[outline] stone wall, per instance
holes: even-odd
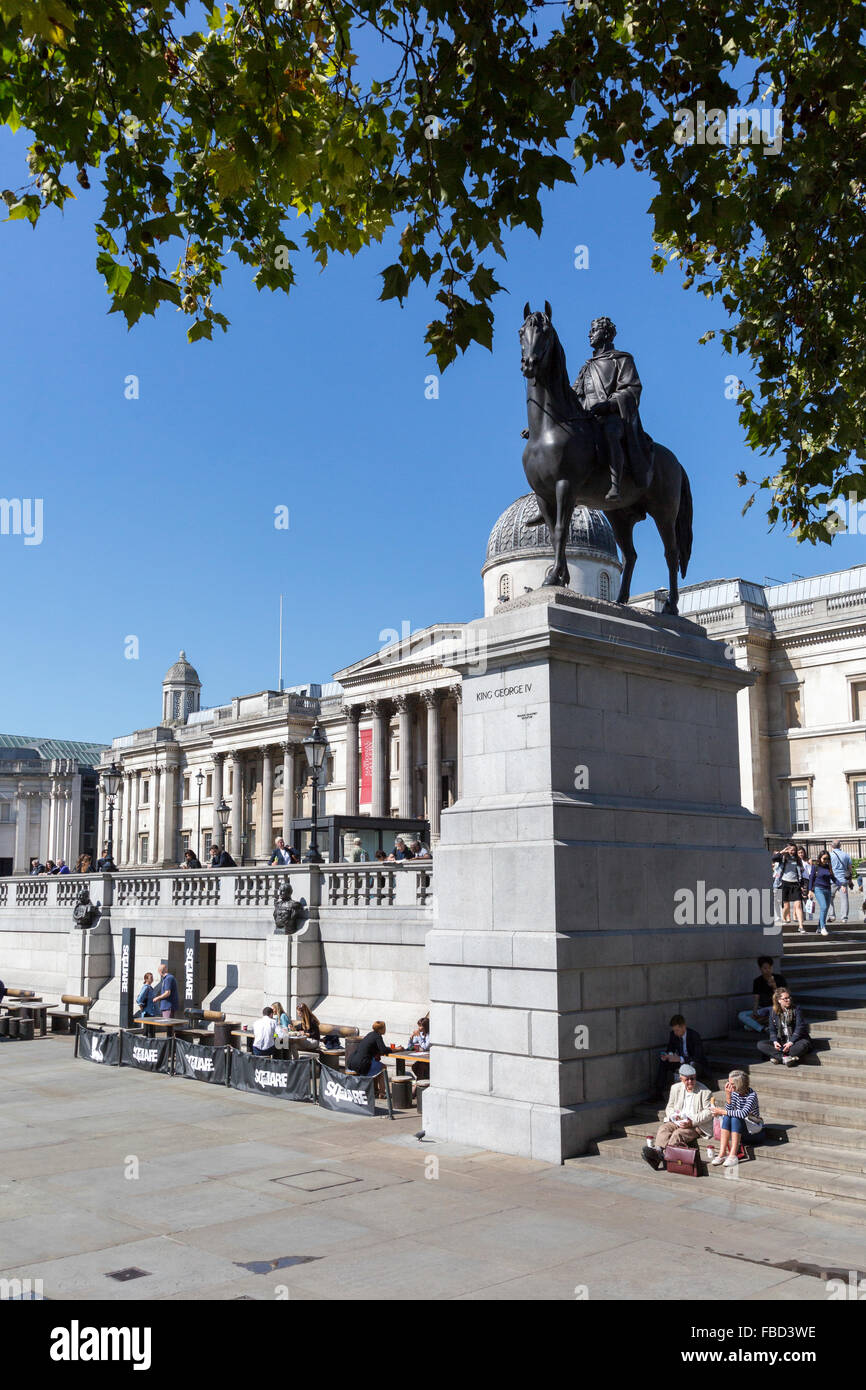
[[[250,1023],[275,999],[293,1009],[303,1000],[326,1022],[348,1023],[367,1029],[374,1018],[384,1017],[394,1035],[406,1034],[429,1007],[424,941],[433,919],[432,863],[424,868],[391,864],[381,869],[295,866],[289,872],[295,898],[309,902],[308,921],[292,939],[274,933],[274,891],[286,872],[238,870],[194,873],[166,872],[0,880],[0,976],[8,987],[32,988],[55,1003],[62,993],[86,993],[98,998],[91,1015],[95,1022],[116,1023],[119,1015],[119,979],[116,972],[122,928],[136,927],[135,982],[169,956],[170,943],[182,944],[186,929],[199,929],[202,945],[216,944],[216,979],[203,1004]],[[72,914],[78,890],[86,881],[92,900],[104,909],[98,926],[83,933],[73,926]]]

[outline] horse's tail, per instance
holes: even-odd
[[[685,578],[692,548],[693,534],[693,510],[692,495],[688,476],[681,464],[681,490],[679,507],[675,524],[675,530],[679,559],[680,575]]]

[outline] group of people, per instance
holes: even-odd
[[[431,859],[432,855],[429,849],[416,840],[407,843],[401,836],[396,836],[394,848],[389,855],[382,848],[374,852],[373,860],[379,862],[400,862],[415,859]],[[345,862],[351,863],[370,862],[370,857],[364,849],[361,838],[355,837],[345,855]]]
[[[652,1141],[647,1142],[640,1153],[642,1157],[656,1172],[664,1166],[664,1151],[667,1146],[698,1147],[701,1138],[712,1137],[716,1130],[715,1122],[718,1118],[718,1151],[707,1157],[712,1166],[736,1167],[739,1162],[741,1147],[746,1141],[753,1143],[762,1133],[763,1125],[756,1093],[750,1084],[747,1074],[740,1069],[731,1070],[724,1086],[725,1104],[717,1104],[708,1086],[698,1079],[695,1066],[685,1062],[679,1069],[679,1080],[672,1086],[663,1118]]]
[[[817,908],[819,935],[828,936],[827,923],[837,921],[841,924],[847,923],[849,912],[849,893],[856,885],[862,890],[863,880],[859,867],[855,871],[850,855],[842,849],[841,840],[836,839],[828,850],[821,851],[813,861],[804,845],[798,845],[792,840],[780,851],[772,856],[774,895],[776,899],[777,912],[783,922],[797,921],[799,933],[805,932],[804,917],[812,917]],[[866,918],[866,902],[864,902],[864,918]]]
[[[278,1047],[288,1042],[290,1033],[305,1035],[297,1042],[301,1050],[318,1051],[320,1047],[339,1046],[340,1034],[323,1034],[322,1026],[307,1004],[298,1005],[298,1019],[291,1023],[280,1002],[264,1008],[253,1029],[252,1053],[257,1056],[273,1057]],[[383,1020],[375,1021],[365,1037],[348,1041],[346,1045],[346,1069],[363,1077],[379,1077],[383,1069],[382,1058],[395,1050],[428,1053],[430,1044],[429,1015],[419,1019],[407,1046],[387,1044],[383,1039],[388,1026]],[[429,1062],[425,1059],[413,1064],[412,1068],[418,1080],[429,1076]],[[381,1085],[377,1080],[377,1095]]]
[[[696,1147],[702,1137],[715,1135],[718,1139],[718,1152],[707,1159],[715,1166],[723,1163],[734,1167],[739,1161],[744,1143],[760,1141],[764,1125],[760,1115],[757,1097],[744,1070],[732,1069],[725,1084],[726,1103],[718,1105],[703,1078],[709,1073],[703,1042],[697,1030],[688,1027],[684,1015],[676,1014],[670,1020],[670,1032],[666,1048],[659,1054],[656,1097],[667,1105],[653,1142],[648,1142],[641,1151],[645,1162],[658,1171],[663,1165],[663,1150],[667,1144]],[[811,1048],[810,1028],[800,1005],[796,1003],[783,975],[773,970],[773,957],[758,957],[759,975],[753,980],[753,1007],[737,1015],[748,1031],[763,1034],[756,1042],[757,1050],[773,1064],[792,1069]]]
[[[78,857],[73,871],[62,857],[57,862],[49,858],[43,863],[36,857],[30,857],[28,876],[64,875],[72,873],[81,874],[100,872],[112,872],[117,868],[106,844],[94,867],[91,854],[82,852]]]
[[[169,970],[167,964],[161,963],[158,967],[158,983],[154,982],[153,972],[145,972],[142,985],[136,998],[137,1012],[134,1017],[139,1018],[160,1017],[172,1017],[179,1011],[180,997],[176,979]]]

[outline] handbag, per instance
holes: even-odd
[[[691,1176],[699,1176],[698,1164],[699,1154],[697,1147],[689,1147],[677,1145],[667,1145],[663,1151],[663,1155],[666,1171]]]
[[[289,1041],[289,1029],[284,1025],[278,1025],[275,1029],[275,1041],[281,1046],[285,1046]]]

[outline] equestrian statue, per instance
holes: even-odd
[[[637,522],[651,516],[662,540],[669,576],[669,595],[663,611],[678,613],[678,574],[685,578],[692,545],[692,497],[688,476],[672,451],[651,439],[642,428],[638,409],[642,387],[632,355],[614,347],[616,327],[608,317],[593,319],[588,336],[593,352],[571,387],[563,347],[553,326],[551,305],[546,301],[544,311],[531,311],[527,301],[520,333],[521,369],[527,383],[528,430],[524,431],[523,466],[541,513],[529,525],[547,525],[554,547],[554,560],[543,585],[568,586],[570,578],[565,551],[574,507],[579,505],[605,513],[625,562],[617,602],[627,604],[636,557],[632,533]]]

